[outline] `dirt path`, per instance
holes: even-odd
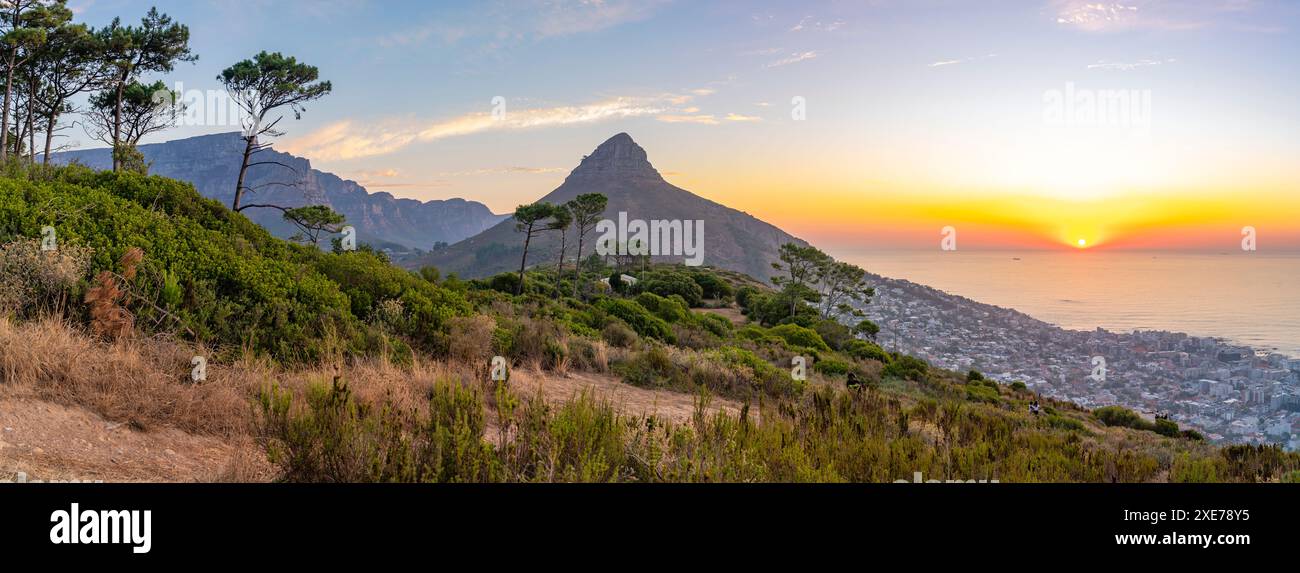
[[[18,481],[20,472],[30,481],[180,482],[217,480],[231,467],[231,463],[259,465],[258,456],[250,454],[251,442],[239,447],[215,437],[196,436],[171,428],[162,428],[148,432],[140,432],[125,424],[111,423],[83,408],[69,407],[33,399],[5,397],[0,399],[0,480]],[[244,472],[241,479],[257,477]]]
[[[544,373],[516,371],[511,374],[511,385],[520,396],[533,395],[540,386],[544,397],[550,402],[562,402],[570,400],[585,390],[590,391],[594,397],[612,402],[620,412],[631,415],[653,414],[680,424],[691,422],[695,408],[696,395],[664,390],[652,390],[629,385],[614,376],[578,372],[570,373],[567,377]],[[708,410],[713,413],[720,408],[733,414],[740,410],[741,404],[735,401],[712,397]]]

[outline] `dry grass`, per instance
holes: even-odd
[[[196,384],[190,381],[192,357],[209,355],[207,351],[166,340],[129,338],[111,342],[101,341],[57,320],[45,320],[19,324],[0,318],[0,396],[38,399],[89,409],[112,421],[128,423],[138,429],[172,427],[191,433],[235,438],[253,435],[255,419],[251,400],[258,392],[274,385],[300,393],[310,384],[342,377],[359,399],[376,402],[385,401],[403,408],[424,409],[435,380],[448,378],[466,381],[475,379],[473,368],[465,364],[416,360],[412,366],[397,366],[382,358],[326,362],[306,369],[286,370],[265,359],[245,357],[231,364],[207,363],[207,381]]]

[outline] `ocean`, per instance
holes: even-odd
[[[1082,250],[1078,251],[890,251],[859,249],[829,253],[881,276],[908,280],[980,302],[1010,308],[1067,329],[1090,330],[1101,327],[1111,331],[1162,330],[1222,338],[1263,350],[1272,350],[1300,358],[1300,253],[1229,252],[1217,253]]]

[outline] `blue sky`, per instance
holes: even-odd
[[[871,196],[914,197],[914,206],[939,197],[984,192],[1003,199],[1026,194],[1046,200],[1099,200],[1125,193],[1257,193],[1261,199],[1300,182],[1294,160],[1300,147],[1298,3],[1260,0],[989,1],[721,2],[582,0],[475,2],[409,2],[370,0],[197,1],[156,3],[191,28],[198,64],[183,64],[165,79],[191,89],[218,90],[214,78],[223,67],[262,50],[283,52],[318,66],[335,91],[309,108],[302,121],[291,121],[279,147],[311,158],[316,166],[398,195],[424,199],[467,196],[501,212],[547,193],[589,150],[614,133],[629,132],[671,182],[809,235],[848,237],[873,223],[861,203]],[[1150,93],[1150,113],[1137,137],[1125,126],[1097,126],[1082,132],[1044,123],[1044,97],[1069,87]],[[117,14],[134,22],[152,3],[121,0],[72,0],[80,18],[98,26]],[[185,126],[154,137],[154,141],[232,129],[224,126]],[[795,96],[806,102],[806,121],[791,116]],[[505,98],[504,120],[493,120],[493,97]]]

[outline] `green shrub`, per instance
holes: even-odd
[[[1105,425],[1116,427],[1124,427],[1143,430],[1154,430],[1155,426],[1141,417],[1139,414],[1121,406],[1106,406],[1093,411],[1094,416]]]
[[[259,394],[260,433],[264,438],[269,460],[280,468],[285,481],[339,483],[404,481],[419,482],[495,481],[501,479],[501,465],[491,445],[483,439],[486,426],[482,400],[477,393],[454,382],[440,381],[433,386],[427,413],[419,415],[384,404],[361,403],[354,399],[346,384],[336,379],[333,385],[315,384],[308,388],[305,408],[294,408],[292,394],[274,387]]]
[[[996,403],[1000,401],[1000,394],[998,388],[980,384],[971,384],[964,387],[968,400],[977,402]]]
[[[855,366],[848,362],[832,358],[823,358],[815,363],[814,370],[823,374],[830,376],[846,376],[851,372],[857,371]]]
[[[635,345],[639,339],[636,333],[623,322],[618,320],[609,322],[602,331],[601,335],[604,340],[615,347],[629,348]]]
[[[1177,438],[1181,436],[1181,432],[1179,426],[1173,421],[1165,419],[1157,419],[1154,424],[1153,431],[1164,436]]]
[[[921,381],[926,379],[929,371],[929,365],[924,361],[918,358],[908,355],[898,355],[891,360],[884,368],[883,372],[884,376],[907,380]]]
[[[770,333],[784,340],[793,347],[809,348],[815,350],[829,351],[830,348],[816,331],[796,324],[784,324],[770,328]]]
[[[666,298],[650,292],[642,292],[634,298],[637,303],[661,319],[671,324],[687,319],[691,315],[690,311],[680,297]]]
[[[641,274],[632,290],[636,293],[652,293],[662,297],[669,297],[673,295],[680,295],[686,302],[687,306],[691,308],[698,307],[703,297],[703,289],[686,273],[673,270],[655,270]]]
[[[600,300],[596,303],[598,307],[611,316],[621,319],[639,335],[643,337],[653,338],[670,343],[675,342],[675,337],[668,323],[653,314],[638,303],[624,299],[606,298]]]
[[[723,338],[728,338],[734,329],[734,326],[730,320],[723,316],[707,312],[697,312],[692,314],[700,326],[716,336]]]
[[[844,345],[843,352],[849,356],[861,360],[874,360],[885,363],[889,361],[888,354],[881,348],[877,345],[867,341],[861,340],[851,340]]]
[[[731,298],[734,292],[731,286],[728,282],[712,272],[704,271],[698,271],[690,274],[695,283],[701,287],[702,298],[723,300]]]

